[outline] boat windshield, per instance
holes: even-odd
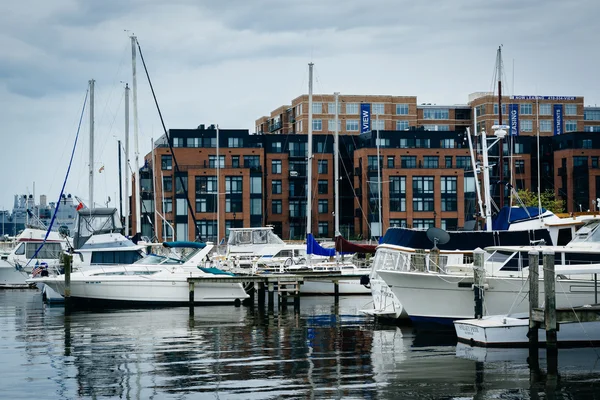
[[[182,264],[183,261],[175,258],[152,254],[147,255],[147,256],[136,261],[134,264],[156,265],[161,264]]]

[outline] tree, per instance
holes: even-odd
[[[565,205],[563,200],[556,199],[554,192],[550,188],[540,194],[541,202],[542,207],[556,214],[563,213],[565,209]],[[526,206],[537,207],[539,206],[537,194],[532,192],[527,189],[522,189],[517,191],[517,194],[521,200]]]

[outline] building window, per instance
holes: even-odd
[[[390,211],[395,212],[406,212],[406,176],[391,176],[390,179]]]
[[[449,118],[449,109],[445,109],[439,108],[441,109],[431,108],[426,108],[424,109],[423,110],[423,119],[428,120],[448,120]]]
[[[161,158],[161,169],[164,170],[172,170],[172,156],[170,155],[162,155]]]
[[[498,105],[496,102],[493,106],[493,113],[494,115],[498,115]],[[506,105],[507,104],[502,104],[502,114],[507,114]]]
[[[335,114],[335,102],[332,102],[328,103],[328,114],[336,115]],[[342,103],[338,101],[338,114],[340,114],[342,113],[341,109],[341,105]]]
[[[216,155],[209,155],[209,168],[217,168],[217,164],[216,159],[217,161]],[[220,155],[219,158],[219,168],[225,168],[225,157],[224,155]]]
[[[441,143],[441,147],[444,148],[455,148],[455,140],[451,138],[449,139],[442,139]]]
[[[225,206],[226,210],[224,211],[229,212],[242,212],[243,210],[243,205],[242,198],[226,198]]]
[[[322,213],[328,213],[328,200],[323,199],[319,199],[321,200],[318,200],[318,213],[324,214]]]
[[[177,223],[176,226],[176,239],[179,241],[184,241],[188,240],[189,231],[188,230],[188,224],[186,223]]]
[[[188,210],[187,199],[185,198],[177,198],[176,201],[176,215],[179,216],[187,216],[188,214]]]
[[[260,198],[251,198],[250,201],[250,214],[253,215],[261,215],[263,214],[262,209],[262,199]]]
[[[274,200],[272,200],[272,213],[275,214],[282,214],[282,200],[278,199]]]
[[[396,115],[408,115],[409,111],[409,105],[407,104],[396,104]]]
[[[573,159],[573,163],[574,167],[578,167],[587,166],[588,164],[588,157],[584,156],[574,156]]]
[[[599,168],[599,157],[597,156],[592,156],[591,159],[592,168]],[[599,209],[600,208],[600,204],[598,204]]]
[[[471,168],[471,160],[469,156],[456,156],[456,168],[461,168],[465,170],[467,170]]]
[[[192,138],[187,138],[187,147],[190,148],[197,148],[201,147],[201,139],[199,138],[190,137]]]
[[[328,222],[320,222],[322,221],[318,222],[318,235],[321,237],[328,236]]]
[[[393,156],[388,156],[387,159],[387,168],[394,168],[395,166],[395,157]]]
[[[319,180],[318,183],[318,194],[327,194],[328,192],[328,181],[326,180]]]
[[[226,176],[225,180],[226,188],[226,190],[225,188],[227,194],[241,194],[243,190],[243,177],[239,176]]]
[[[346,120],[346,131],[350,132],[354,132],[359,131],[359,121],[357,120]]]
[[[547,116],[552,115],[551,112],[551,104],[547,103],[542,103],[544,104],[539,104],[539,115],[542,115]]]
[[[418,148],[431,148],[430,143],[430,139],[426,138],[417,138],[415,141],[415,146]]]
[[[320,119],[313,119],[313,131],[321,131],[322,129],[322,120]]]
[[[175,137],[174,139],[173,137],[173,147],[175,148],[179,148],[184,147],[184,142],[185,144],[184,138]]]
[[[260,168],[260,156],[249,155],[245,155],[244,158],[244,167],[247,168]]]
[[[165,213],[169,213],[173,212],[173,205],[172,198],[165,198],[163,204],[163,212]]]
[[[175,180],[176,194],[184,194],[187,192],[188,186],[188,177],[186,176],[175,176]]]
[[[292,142],[288,144],[290,156],[295,157],[306,157],[308,153],[307,148],[307,143],[305,142]]]
[[[441,222],[441,228],[445,230],[457,230],[458,228],[458,219],[454,218],[449,218],[451,219],[442,219]]]
[[[239,148],[243,147],[243,138],[237,138],[232,137],[228,138],[228,147],[231,148]]]
[[[202,220],[197,223],[199,233],[201,240],[218,242],[218,238],[216,238],[217,232],[217,221],[212,221]],[[223,234],[223,232],[220,233]]]
[[[441,203],[442,211],[457,211],[457,177],[444,177],[444,175],[441,179]]]
[[[282,161],[280,160],[272,160],[271,163],[272,169],[271,167],[271,172],[274,174],[281,174],[282,172]]]
[[[600,109],[592,109],[588,110],[584,110],[584,120],[593,121],[600,121]]]
[[[346,114],[359,114],[359,104],[357,103],[347,103],[346,106]]]
[[[262,177],[258,176],[251,176],[250,179],[250,193],[253,194],[262,194]]]
[[[577,131],[577,121],[575,120],[566,120],[565,123],[565,132],[573,132]]]
[[[533,130],[533,121],[531,120],[521,120],[520,123],[519,122],[521,132],[532,132]]]
[[[584,126],[584,131],[587,132],[600,132],[600,126]]]
[[[272,151],[272,152],[277,153],[281,153],[282,151],[282,143],[280,142],[273,142],[271,147]]]
[[[312,106],[312,110],[313,114],[321,114],[322,112],[322,103],[320,102],[313,102]]]
[[[209,213],[216,212],[216,203],[215,196],[203,196],[201,197],[197,197],[196,200],[196,212],[199,213]]]
[[[452,168],[452,161],[453,157],[451,156],[445,156],[445,168]]]
[[[237,156],[231,156],[232,164],[231,163],[232,168],[239,168],[240,164],[240,156],[236,155]]]
[[[424,163],[423,167],[426,168],[438,168],[439,166],[439,157],[437,156],[424,156]]]
[[[524,147],[523,143],[515,143],[514,146],[514,154],[523,154],[524,152]]]
[[[524,160],[515,160],[514,164],[515,168],[515,173],[518,174],[524,174],[525,172],[525,164]]]
[[[532,109],[532,104],[530,103],[523,103],[521,104],[520,105],[520,114],[523,115],[531,115],[533,114]]]
[[[335,119],[331,119],[329,120],[328,121],[328,131],[335,132]],[[342,131],[341,130],[341,119],[338,119],[338,132]]]
[[[368,159],[368,169],[372,171],[377,170],[380,164],[381,166],[383,159],[383,158],[381,155],[379,159],[379,165],[377,156],[368,156],[367,161]]]
[[[413,179],[413,211],[434,211],[434,176],[414,176]]]
[[[163,176],[163,191],[166,192],[170,192],[173,190],[172,181],[172,176]]]
[[[390,227],[402,227],[407,228],[406,219],[390,219],[389,221]]]
[[[430,228],[435,226],[435,219],[413,219],[413,229],[426,230]]]
[[[327,174],[328,172],[328,160],[318,160],[318,173],[321,174]]]
[[[584,139],[582,142],[582,148],[585,149],[591,149],[592,147],[592,140],[590,139]]]
[[[575,104],[566,104],[565,107],[565,115],[568,116],[576,116],[577,114],[577,105]]]
[[[295,201],[290,201],[289,204],[290,217],[306,217],[306,201],[302,201],[294,200]]]
[[[408,130],[409,126],[409,122],[404,120],[397,120],[396,123],[396,130],[401,131]]]
[[[539,121],[540,125],[540,132],[551,132],[552,130],[552,121],[550,120],[541,120]]]
[[[376,146],[383,147],[390,147],[390,139],[386,138],[378,138],[380,139],[376,139]]]
[[[217,193],[217,176],[196,176],[195,182],[196,194],[200,194]]]
[[[401,167],[404,168],[416,168],[416,156],[401,156]]]
[[[385,128],[385,120],[381,119],[372,119],[371,122],[371,127],[372,131],[377,131],[386,129]]]
[[[282,192],[282,181],[280,180],[272,180],[272,194],[281,194]]]
[[[424,130],[429,131],[449,131],[449,125],[423,125]]]
[[[381,115],[385,114],[385,107],[384,103],[373,103],[372,106],[372,113],[375,115]]]

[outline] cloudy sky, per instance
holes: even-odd
[[[95,202],[101,203],[118,198],[117,140],[124,137],[124,82],[132,83],[130,34],[137,35],[167,128],[194,128],[203,123],[253,131],[255,119],[307,92],[307,63],[315,62],[314,93],[417,95],[419,102],[442,104],[466,103],[469,92],[492,90],[497,46],[503,45],[505,93],[585,96],[586,105],[600,104],[599,51],[599,0],[456,0],[452,1],[360,0],[226,0],[220,1],[198,0],[22,0],[0,6],[0,109],[3,180],[0,195],[0,208],[12,208],[14,194],[46,194],[51,202],[58,197],[66,172],[89,79],[95,79],[95,172],[104,166],[104,172],[95,174]],[[139,158],[150,151],[150,141],[163,133],[142,65],[138,58]],[[85,114],[66,191],[88,200],[89,115]]]

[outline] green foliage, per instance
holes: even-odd
[[[540,194],[542,207],[546,209],[551,211],[556,214],[563,213],[565,209],[565,205],[563,200],[556,199],[555,195],[553,191],[548,189]],[[527,189],[522,190],[518,190],[517,193],[519,197],[523,202],[527,206],[538,207],[538,198],[537,194]]]

